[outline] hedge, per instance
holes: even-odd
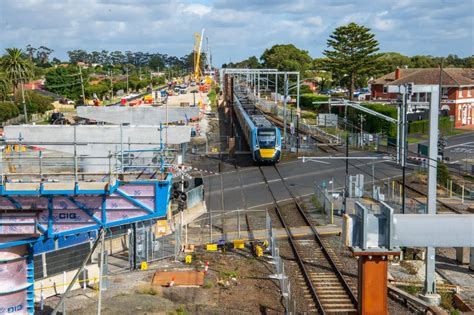
[[[300,107],[303,109],[314,109],[320,107],[316,104],[313,104],[313,102],[321,102],[328,101],[329,97],[325,95],[307,94],[304,94],[300,95]]]
[[[421,120],[417,121],[414,121],[409,123],[408,132],[413,134],[422,133],[420,134],[425,134],[429,132],[429,120]],[[440,118],[439,119],[439,124],[438,129],[442,131],[446,131],[451,129],[452,127],[452,122],[451,122],[449,117],[442,117]]]
[[[383,119],[373,116],[369,114],[363,113],[365,118],[364,124],[363,125],[365,130],[370,133],[382,133],[392,137],[396,136],[396,125]],[[362,105],[369,109],[373,110],[382,114],[397,119],[397,111],[396,107],[380,104],[363,104]],[[359,119],[358,115],[362,112],[353,108],[349,107],[347,113],[348,111],[348,119],[359,126]],[[343,115],[343,111],[341,111],[341,115]]]
[[[5,122],[5,121],[18,116],[20,113],[19,108],[12,102],[0,102],[0,122]]]

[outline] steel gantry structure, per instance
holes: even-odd
[[[300,116],[300,72],[296,71],[280,71],[277,69],[268,68],[270,69],[225,68],[220,70],[221,86],[223,86],[224,75],[229,75],[235,78],[238,82],[245,83],[249,90],[253,95],[256,101],[261,101],[261,92],[263,91],[273,93],[273,100],[277,106],[280,101],[283,106],[283,136],[285,147],[287,143],[287,129],[288,103],[294,95],[296,102],[296,119],[298,120]],[[279,80],[282,76],[283,84],[279,86]],[[282,89],[283,94],[279,94],[279,87]],[[289,82],[295,82],[292,84]]]

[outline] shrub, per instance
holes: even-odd
[[[52,97],[43,95],[37,92],[33,91],[25,91],[25,101],[28,114],[45,113],[46,111],[54,109],[54,106],[51,104],[55,101]],[[23,109],[22,98],[21,93],[17,93],[16,102],[20,112],[22,113]]]
[[[365,116],[364,129],[370,133],[382,133],[386,134],[391,137],[396,136],[396,125],[383,119],[367,114]],[[382,114],[397,119],[397,111],[396,107],[382,104],[361,104],[369,109],[370,109]],[[358,122],[359,120],[358,116],[361,112],[352,108],[348,108],[348,119],[353,122]]]
[[[321,102],[328,101],[329,97],[324,95],[308,94],[301,94],[300,97],[300,107],[304,109],[312,109],[320,107],[316,104],[313,104],[313,102]]]
[[[16,117],[20,114],[19,108],[12,102],[0,102],[0,122],[3,122],[9,119]]]
[[[449,180],[451,178],[450,175],[447,165],[442,162],[438,162],[437,173],[437,180],[440,185],[445,185],[448,179]]]
[[[420,120],[418,121],[414,121],[409,123],[408,132],[410,133],[414,133],[427,134],[429,131],[429,120]],[[452,127],[452,123],[449,117],[441,117],[440,119],[439,117],[439,122],[438,129],[441,131],[449,131]]]
[[[306,84],[302,84],[300,87],[300,95],[305,94],[313,94],[313,92],[310,87],[310,86]]]

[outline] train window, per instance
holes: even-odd
[[[275,129],[267,128],[259,128],[257,132],[257,137],[260,148],[274,148],[276,144],[276,136]]]

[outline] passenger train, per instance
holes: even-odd
[[[234,103],[235,114],[243,132],[252,153],[253,159],[256,163],[268,163],[273,164],[279,162],[281,155],[281,137],[280,130],[264,117],[254,104],[247,99],[242,93],[238,96],[234,95],[235,102]]]

